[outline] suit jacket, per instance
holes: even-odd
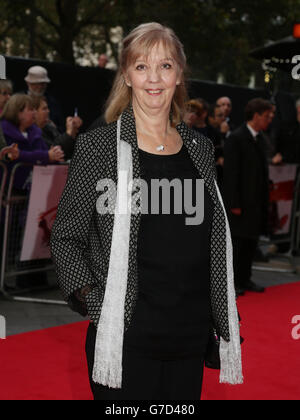
[[[112,179],[117,186],[118,169],[117,164],[117,122],[81,135],[77,141],[74,155],[71,161],[67,182],[59,204],[57,215],[53,226],[51,238],[51,251],[59,283],[66,301],[71,302],[71,298],[78,290],[90,285],[95,286],[87,295],[85,301],[89,318],[98,326],[106,285],[110,256],[114,219],[114,214],[98,214],[96,210],[96,202],[99,196],[96,187],[100,179]],[[211,239],[211,305],[215,328],[226,342],[230,342],[226,248],[226,220],[224,210],[218,196],[215,183],[216,175],[214,159],[214,148],[211,141],[190,129],[182,122],[177,128],[195,166],[199,172],[199,178],[203,178],[214,203],[214,210]],[[141,213],[131,215],[127,289],[124,312],[126,332],[130,324],[138,293],[137,244]],[[133,111],[131,107],[122,114],[121,139],[132,145],[133,169],[133,179],[141,178],[137,137]]]
[[[225,203],[228,211],[232,235],[240,237],[257,238],[262,234],[267,234],[268,206],[269,189],[268,164],[266,150],[266,145],[264,137],[259,135],[256,141],[245,124],[232,133],[225,143],[224,154],[224,171],[223,190]],[[234,208],[242,208],[242,216],[233,215],[230,210]]]

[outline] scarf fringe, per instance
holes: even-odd
[[[106,361],[102,360],[101,363],[95,363],[94,368],[93,377],[93,381],[98,384],[105,386],[116,389],[121,389],[122,385],[122,367],[123,366],[119,367],[113,364],[108,360]]]
[[[225,383],[233,385],[243,384],[243,380],[242,367],[240,352],[233,343],[232,340],[228,343],[221,339],[220,350],[221,366],[220,383]]]

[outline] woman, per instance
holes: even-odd
[[[186,113],[184,117],[184,122],[191,128],[202,133],[202,134],[207,135],[201,131],[206,129],[206,120],[208,113],[208,104],[206,104],[204,100],[203,100],[194,99],[187,102],[186,107]]]
[[[0,126],[0,160],[16,160],[19,156],[19,152],[17,147],[18,146],[14,144],[10,146],[7,146],[2,130],[1,125]],[[13,91],[13,87],[11,81],[7,80],[0,80],[0,117],[6,104],[11,96]]]
[[[20,94],[16,94],[11,97],[4,108],[1,119],[1,125],[7,145],[17,144],[19,149],[19,158],[13,164],[20,163],[42,164],[46,165],[50,163],[61,162],[65,159],[63,152],[59,146],[52,148],[50,151],[42,138],[41,131],[35,124],[35,111],[33,107],[32,99],[28,95]],[[29,190],[28,177],[32,168],[28,167],[20,167],[16,173],[14,187],[17,190]]]
[[[74,152],[75,144],[75,140],[78,134],[79,129],[82,124],[82,120],[78,117],[68,117],[66,121],[66,132],[63,134],[60,133],[53,122],[49,119],[50,111],[46,98],[42,96],[34,98],[34,107],[36,110],[36,123],[38,127],[42,130],[42,135],[44,140],[49,148],[56,145],[60,146],[64,152],[65,156],[65,160],[71,159]]]
[[[225,213],[215,180],[214,153],[212,143],[191,130],[181,122],[186,95],[184,76],[186,61],[182,45],[172,30],[155,23],[139,26],[124,40],[119,69],[108,103],[106,114],[107,126],[86,134],[78,140],[65,189],[61,199],[51,238],[51,250],[61,288],[71,307],[83,315],[88,314],[91,322],[87,333],[86,350],[92,391],[96,400],[108,400],[200,399],[204,360],[210,331],[213,325],[221,336],[221,382],[242,383],[239,329],[233,282],[230,233]],[[147,214],[145,203],[154,191],[153,181],[164,178],[193,181],[192,189],[186,188],[184,194],[197,198],[196,181],[204,179],[205,185],[201,202],[204,208],[204,223],[193,224],[185,219],[189,211],[178,213],[172,208],[168,214],[152,211]],[[130,200],[127,188],[133,193]]]
[[[33,107],[32,99],[27,95],[21,94],[17,94],[12,96],[6,104],[3,111],[1,121],[1,125],[7,145],[12,147],[13,150],[9,152],[8,156],[13,162],[8,163],[8,174],[9,176],[14,166],[19,163],[29,163],[29,166],[22,166],[17,169],[14,180],[13,189],[13,194],[28,196],[31,185],[31,179],[32,165],[37,165],[41,164],[46,165],[53,163],[64,161],[64,156],[63,152],[59,146],[52,148],[50,151],[42,138],[41,131],[35,124],[35,111]],[[13,213],[12,217],[13,223],[18,224],[14,238],[16,244],[21,243],[21,232],[23,232],[24,224],[28,203],[24,202]],[[46,273],[43,277],[39,272],[37,277],[34,274],[17,276],[16,285],[21,288],[33,286],[37,284],[41,285],[45,279]],[[4,217],[0,219],[4,220]]]

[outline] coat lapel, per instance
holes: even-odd
[[[177,130],[181,136],[186,147],[189,153],[191,159],[196,169],[198,170],[200,179],[203,179],[208,190],[215,205],[219,202],[218,199],[217,194],[214,183],[214,172],[212,166],[212,162],[209,155],[209,151],[207,149],[207,142],[204,140],[202,141],[200,136],[195,134],[185,123],[182,123],[177,126]]]

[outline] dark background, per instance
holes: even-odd
[[[78,108],[79,116],[84,120],[83,130],[88,128],[103,112],[105,103],[110,91],[116,73],[113,71],[96,67],[88,67],[74,66],[62,63],[26,59],[14,57],[6,57],[7,62],[6,77],[13,82],[14,88],[14,92],[27,92],[27,86],[24,80],[29,68],[34,65],[41,65],[47,69],[51,82],[48,88],[48,92],[60,103],[65,117],[74,115],[75,108]],[[238,86],[223,84],[219,84],[212,82],[195,80],[193,79],[188,81],[188,87],[190,98],[202,98],[210,103],[214,103],[220,96],[228,96],[232,99],[233,107],[232,120],[238,125],[244,121],[244,110],[247,103],[250,99],[257,97],[263,97],[269,99],[272,97],[271,93],[266,90],[251,89]],[[279,91],[274,97],[277,103],[278,117],[286,122],[291,121],[295,118],[295,99],[290,93]]]

